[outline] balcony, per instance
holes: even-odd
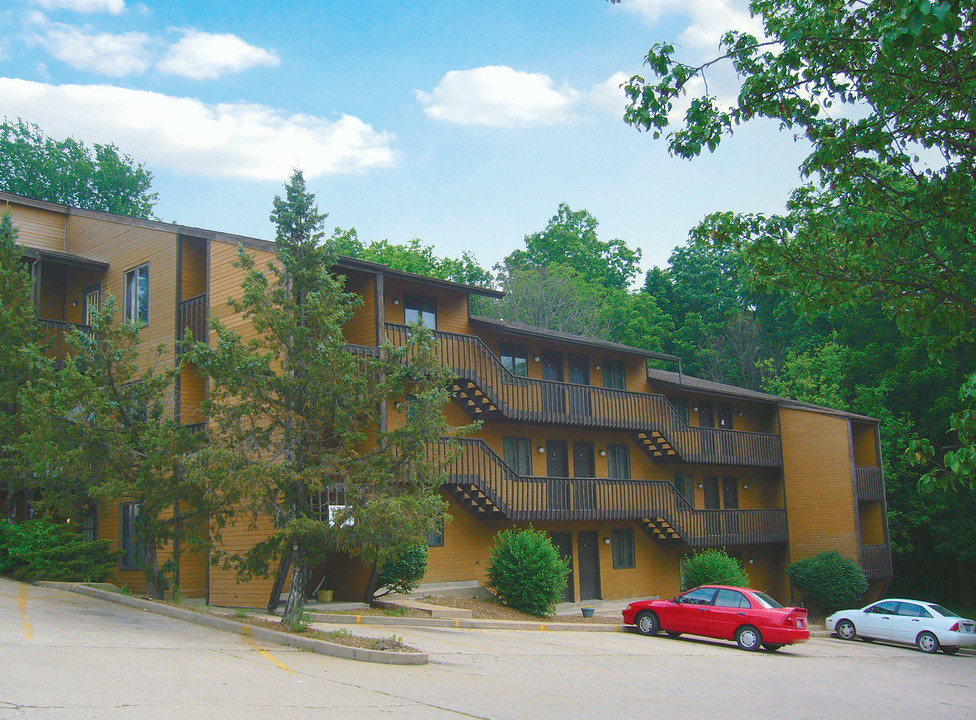
[[[782,467],[781,439],[775,434],[747,432],[694,427],[683,421],[663,395],[635,392],[515,376],[508,371],[479,337],[435,331],[441,362],[460,377],[454,388],[459,401],[476,418],[503,418],[511,421],[584,427],[591,429],[629,432],[655,460],[767,467]],[[410,330],[405,325],[386,324],[387,336],[393,344],[401,347],[407,343]]]
[[[208,314],[208,296],[204,293],[179,303],[177,310],[177,340],[182,340],[188,328],[191,332],[193,340],[197,342],[206,342],[208,338],[209,321]]]
[[[72,331],[76,329],[88,334],[92,331],[89,326],[60,321],[40,319],[38,323],[38,339],[42,349],[42,353],[53,362],[56,367],[60,369],[63,365],[68,354],[68,337]]]
[[[857,499],[863,501],[882,501],[885,497],[885,492],[882,469],[879,467],[855,467],[854,471],[855,487]]]
[[[893,575],[891,552],[889,545],[862,545],[859,550],[860,564],[868,580],[890,579]]]
[[[457,441],[460,449],[455,456],[450,444],[445,442],[431,448],[431,456],[448,465],[445,485],[478,517],[526,521],[637,520],[653,538],[664,543],[684,543],[691,547],[751,544],[782,543],[787,541],[786,509],[734,510],[696,510],[689,505],[669,481],[579,478],[524,477],[518,475],[482,440],[462,439]]]

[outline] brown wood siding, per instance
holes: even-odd
[[[851,427],[854,446],[855,465],[859,467],[880,467],[877,449],[877,438],[876,434],[877,428],[876,424],[851,421]]]
[[[18,232],[17,243],[28,247],[57,252],[66,252],[65,237],[65,231],[67,216],[63,213],[26,207],[13,204],[1,203],[0,208],[0,215],[9,212]]]
[[[204,422],[206,418],[202,410],[202,404],[206,395],[206,383],[205,379],[194,365],[188,364],[182,368],[180,380],[180,417],[182,424],[194,424]]]
[[[385,276],[384,286],[386,322],[404,324],[404,294],[412,294],[436,298],[437,330],[467,334],[473,334],[469,322],[467,299],[467,293],[432,287]],[[397,304],[392,304],[395,299]]]
[[[881,545],[885,543],[882,503],[878,501],[872,502],[860,502],[858,506],[860,529],[861,535],[860,540],[862,545]]]
[[[256,578],[246,583],[238,583],[236,570],[226,570],[216,566],[210,568],[210,603],[219,606],[261,608],[266,607],[273,583],[273,578]],[[256,527],[252,528],[249,516],[243,516],[221,530],[220,550],[233,554],[242,554],[259,542],[269,536],[274,529],[270,518],[263,516],[258,518],[255,523]],[[286,583],[286,590],[290,586]]]
[[[181,266],[182,282],[180,301],[184,301],[207,292],[207,242],[201,239],[182,237],[182,262]]]
[[[781,409],[786,497],[790,538],[790,561],[794,562],[822,551],[835,550],[857,562],[858,556],[857,517],[853,492],[849,425],[846,419],[801,410]]]
[[[377,345],[375,283],[376,279],[375,275],[353,272],[345,273],[347,278],[346,290],[358,294],[363,301],[345,328],[345,335],[348,342],[355,344],[373,346]]]
[[[233,266],[238,256],[238,246],[221,242],[211,242],[210,247],[210,303],[211,315],[220,319],[228,328],[240,333],[246,341],[255,335],[249,323],[241,316],[234,313],[227,301],[232,298],[240,299],[242,293],[243,269]],[[255,257],[257,269],[266,273],[268,264],[276,259],[274,253],[258,250],[248,249],[248,253]],[[211,331],[211,344],[216,342],[216,335]]]
[[[124,301],[124,273],[149,262],[149,324],[140,331],[140,360],[145,365],[162,360],[171,362],[176,355],[173,344],[176,318],[177,234],[133,226],[122,223],[72,215],[69,226],[68,252],[110,264],[103,288],[103,297],[113,294],[119,306],[118,321],[122,320],[122,308]],[[166,343],[167,354],[159,359],[154,352],[155,345]]]
[[[40,319],[59,320],[65,320],[65,266],[59,264],[47,263],[41,263],[40,306],[38,310]]]
[[[105,273],[94,270],[86,270],[75,268],[69,268],[66,273],[65,284],[65,297],[64,320],[71,323],[84,324],[86,319],[83,315],[84,311],[84,291],[93,286],[101,286]]]

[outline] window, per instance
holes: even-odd
[[[408,294],[404,294],[404,320],[405,324],[411,324],[422,323],[431,329],[437,329],[436,318],[436,299],[432,297]]]
[[[629,452],[629,446],[624,444],[616,444],[610,443],[607,447],[608,477],[612,479],[631,479],[631,472]]]
[[[444,520],[443,515],[440,515],[436,521],[434,527],[429,531],[428,538],[428,547],[444,547]]]
[[[719,589],[714,600],[714,605],[717,607],[742,608],[750,608],[751,605],[748,599],[741,593],[733,590],[723,589]]]
[[[674,485],[678,493],[687,501],[691,508],[695,507],[694,483],[692,475],[676,474],[674,477]]]
[[[697,588],[678,597],[677,599],[679,603],[695,605],[710,605],[716,592],[716,588]]]
[[[147,263],[127,272],[124,277],[125,295],[124,320],[128,322],[133,322],[143,324],[148,324],[149,318],[149,264]]]
[[[132,502],[125,502],[120,504],[120,548],[123,554],[119,563],[121,570],[136,570],[144,560],[144,547],[137,528],[137,520],[139,515],[141,504]]]
[[[619,360],[604,359],[603,363],[604,381],[604,386],[608,388],[619,389],[626,389],[626,376],[624,362]]]
[[[900,602],[898,609],[898,615],[901,616],[928,618],[932,618],[932,615],[922,606],[912,603]]]
[[[669,395],[668,400],[683,422],[687,424],[690,422],[689,407],[688,398],[680,396]]]
[[[612,529],[611,534],[613,569],[628,569],[636,567],[635,554],[635,538],[633,529]]]
[[[503,366],[507,369],[514,375],[524,377],[528,377],[528,370],[527,351],[525,346],[502,342],[500,346],[501,361]]]
[[[504,445],[504,459],[507,465],[519,476],[530,476],[533,474],[532,469],[532,451],[531,442],[529,438],[506,437],[503,439]]]
[[[97,534],[97,507],[93,504],[84,507],[81,514],[80,520],[81,532],[83,540],[87,542],[92,542],[98,539]]]
[[[865,612],[871,614],[892,615],[897,614],[898,601],[884,601],[876,604],[867,610]]]

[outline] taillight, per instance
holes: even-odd
[[[950,627],[949,631],[954,632],[960,631],[959,630],[959,623],[957,622]]]

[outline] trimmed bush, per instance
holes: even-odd
[[[570,570],[568,560],[562,558],[547,533],[530,528],[524,529],[510,529],[497,533],[487,566],[487,586],[503,604],[530,614],[544,617],[552,614],[556,603],[561,601]]]
[[[112,550],[109,540],[85,541],[68,526],[40,520],[31,520],[20,524],[12,525],[0,522],[0,574],[19,580],[31,582],[36,580],[98,582],[106,581],[117,567],[121,552]]]
[[[379,575],[379,586],[387,589],[381,596],[390,592],[401,593],[407,593],[416,588],[426,574],[428,565],[428,546],[419,544],[406,547],[385,561],[382,566]]]
[[[795,588],[802,592],[806,603],[818,612],[827,615],[844,608],[859,607],[864,595],[868,588],[868,581],[861,567],[836,551],[827,551],[801,560],[788,566],[787,573]]]
[[[748,587],[750,580],[740,561],[727,555],[724,549],[707,549],[690,556],[685,556],[681,581],[681,590],[687,590],[705,584],[716,584],[743,587]]]

